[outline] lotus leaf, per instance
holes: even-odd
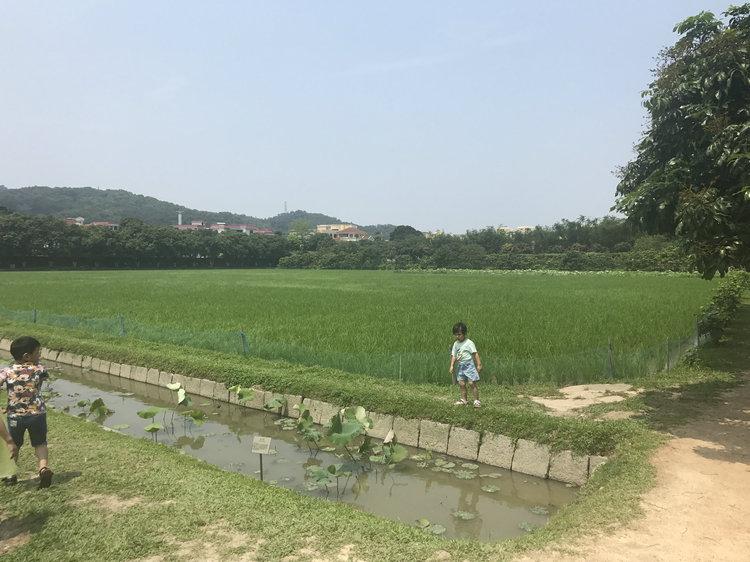
[[[461,463],[461,468],[468,470],[477,470],[479,467],[479,465],[472,463]]]
[[[438,535],[444,534],[446,532],[446,528],[441,525],[431,525],[427,530],[427,531],[433,534]]]
[[[454,473],[457,478],[466,480],[475,478],[477,474],[473,472],[468,470],[456,470]]]
[[[153,407],[144,410],[138,411],[137,414],[140,417],[144,419],[153,419],[158,413],[162,411],[162,409]]]
[[[481,491],[482,490],[486,492],[493,493],[498,491],[501,489],[497,486],[493,485],[485,485],[481,487]]]
[[[181,387],[181,383],[177,382],[173,383],[170,383],[166,384],[166,388],[173,391],[179,390]]]
[[[466,521],[475,519],[478,515],[475,513],[464,511],[456,511],[452,513],[452,516],[458,519],[465,520],[467,520]]]
[[[428,528],[431,524],[429,520],[425,518],[422,518],[417,520],[417,526],[423,529],[424,529]]]
[[[144,430],[150,433],[154,433],[164,428],[160,424],[156,423],[152,423],[145,427]]]
[[[484,477],[496,479],[504,477],[503,476],[503,474],[499,473],[489,473],[485,474],[482,474],[478,476],[483,477]]]
[[[534,530],[534,527],[529,524],[529,523],[524,521],[524,522],[519,523],[518,526],[519,528],[526,532],[530,532]]]
[[[538,505],[529,508],[530,512],[537,515],[549,515],[549,511],[546,507]]]

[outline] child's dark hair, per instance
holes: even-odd
[[[461,322],[457,322],[453,327],[452,332],[454,335],[461,334],[466,335],[467,331],[467,327],[465,323]]]
[[[18,361],[22,360],[25,354],[32,353],[41,346],[40,342],[31,336],[22,336],[12,341],[10,348],[11,355]]]

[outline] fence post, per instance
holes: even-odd
[[[37,312],[38,312],[36,308],[34,308],[33,311],[33,315],[32,322],[35,323],[37,322]]]
[[[242,345],[243,353],[243,354],[248,355],[250,351],[247,337],[243,330],[239,332],[239,333]]]
[[[126,334],[124,318],[122,315],[118,315],[119,327],[119,336],[123,338]]]
[[[608,377],[613,379],[614,375],[614,369],[613,350],[612,341],[609,337],[608,344]]]

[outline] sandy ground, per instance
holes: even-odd
[[[652,461],[657,470],[657,485],[642,499],[643,517],[624,528],[586,539],[560,550],[549,550],[525,556],[521,560],[666,561],[750,561],[750,385],[746,375],[746,384],[724,395],[722,403],[708,411],[705,417],[675,431],[675,437],[657,452]]]
[[[576,416],[579,409],[596,404],[620,402],[639,393],[643,389],[635,389],[629,384],[618,383],[614,384],[591,384],[562,387],[559,392],[564,396],[560,398],[529,397],[531,400],[547,408],[550,415],[559,416]]]

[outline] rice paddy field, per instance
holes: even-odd
[[[503,383],[526,382],[579,383],[636,376],[668,366],[694,340],[696,314],[710,299],[716,284],[687,274],[511,272],[447,272],[259,270],[0,272],[0,318],[80,329],[96,334],[118,335],[135,347],[140,340],[174,343],[229,353],[327,367],[410,382],[449,384],[448,367],[452,325],[459,320],[467,323],[484,363],[483,381]]]

